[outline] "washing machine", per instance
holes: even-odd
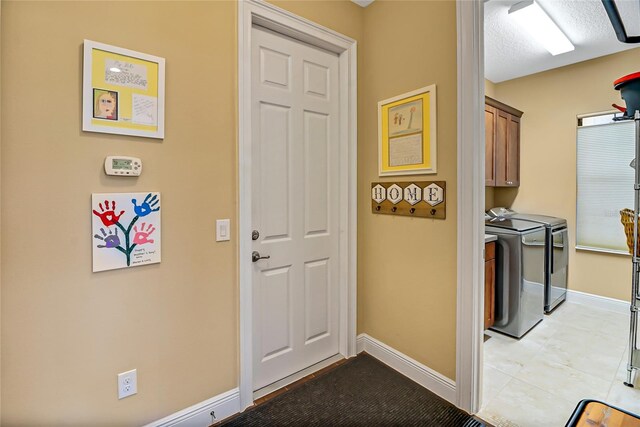
[[[523,336],[543,319],[544,315],[545,239],[546,230],[543,224],[535,222],[503,217],[491,218],[487,216],[485,220],[485,233],[496,236],[495,324],[490,328],[519,339]]]

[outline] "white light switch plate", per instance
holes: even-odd
[[[230,241],[230,219],[222,219],[220,220],[216,220],[216,241]]]

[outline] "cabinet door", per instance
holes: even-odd
[[[496,114],[495,137],[495,163],[496,173],[495,186],[506,186],[506,180],[507,140],[509,129],[510,115],[502,110],[497,110]]]
[[[504,187],[515,187],[519,186],[519,152],[520,122],[519,118],[501,110],[497,110],[495,138],[495,186]]]
[[[520,146],[520,118],[509,114],[508,128],[506,146],[506,159],[505,182],[505,186],[512,186],[516,187],[519,186],[519,164],[520,154],[519,150]]]
[[[485,287],[484,310],[484,328],[486,329],[492,326],[495,321],[495,242],[485,244]]]
[[[485,286],[484,329],[487,329],[494,325],[495,305],[494,299],[495,297],[495,260],[485,261]]]
[[[495,181],[496,177],[495,170],[495,127],[497,110],[489,105],[485,105],[485,186],[495,186]]]

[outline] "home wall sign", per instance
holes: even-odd
[[[411,182],[373,182],[371,185],[371,199],[372,213],[397,215],[427,218],[442,219],[446,219],[446,181],[415,181]]]

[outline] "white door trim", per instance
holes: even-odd
[[[484,274],[483,246],[484,242],[484,222],[483,217],[485,192],[484,183],[484,121],[481,113],[484,109],[484,62],[483,33],[484,17],[482,0],[457,0],[457,66],[458,70],[457,97],[458,108],[457,145],[458,212],[457,231],[457,327],[456,350],[456,382],[457,406],[472,414],[479,411],[482,385],[482,357],[484,285],[482,281]]]
[[[252,171],[251,146],[251,28],[254,23],[280,33],[339,54],[340,78],[341,89],[340,104],[340,290],[340,353],[346,357],[356,356],[356,282],[357,164],[357,50],[356,41],[261,0],[240,0],[238,4],[238,143],[239,231],[240,335],[240,385],[240,410],[244,409],[253,404],[252,327],[251,200],[251,175]]]

